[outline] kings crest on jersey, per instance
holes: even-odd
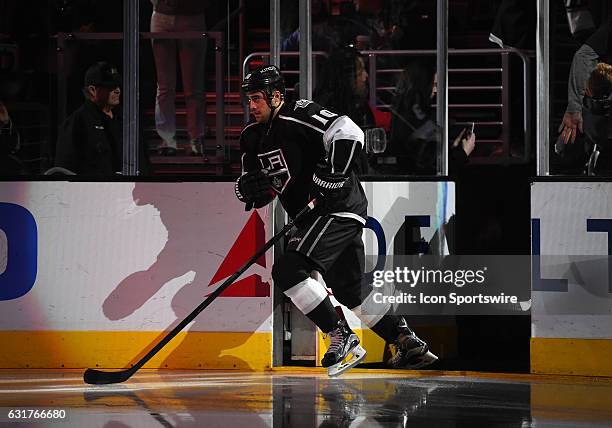
[[[286,211],[293,217],[309,200],[309,193],[315,166],[323,162],[338,162],[338,154],[333,150],[334,142],[338,140],[354,141],[357,146],[362,148],[364,143],[364,135],[362,130],[346,116],[340,115],[308,100],[301,100],[283,104],[274,119],[268,123],[251,122],[243,129],[240,139],[243,172],[264,168],[268,169],[273,178],[273,187]],[[354,218],[363,223],[367,215],[367,202],[362,187],[351,167],[354,160],[348,158],[346,172],[348,179],[343,188],[343,197],[334,207],[334,214]]]
[[[282,149],[278,149],[257,155],[262,169],[268,169],[268,176],[272,177],[272,189],[278,194],[282,194],[289,183],[291,176],[284,157]]]

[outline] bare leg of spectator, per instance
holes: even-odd
[[[176,153],[176,111],[175,107],[176,85],[176,66],[177,54],[176,49],[177,45],[175,40],[168,40],[158,39],[152,41],[153,50],[157,73],[157,89],[155,109],[155,119],[157,132],[163,140],[160,146],[160,154],[164,154],[171,155]],[[151,32],[167,32],[175,30],[175,24],[176,16],[160,14],[154,11],[151,21]]]
[[[204,134],[205,121],[204,100],[204,91],[205,53],[206,45],[204,40],[200,39],[186,39],[179,41],[179,53],[187,116],[187,128],[191,146],[191,153],[197,155],[202,153],[201,141]],[[205,22],[204,15],[196,15],[194,16],[183,16],[179,17],[181,22],[176,22],[181,31],[201,31],[205,29]]]

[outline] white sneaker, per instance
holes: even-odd
[[[172,156],[176,155],[177,150],[177,146],[175,138],[170,140],[162,140],[161,144],[158,147],[158,153],[163,156]]]
[[[193,156],[201,156],[203,153],[202,144],[200,139],[195,139],[190,141],[190,145],[191,153],[189,153]]]

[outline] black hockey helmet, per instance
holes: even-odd
[[[281,94],[281,101],[285,95],[285,81],[278,67],[273,65],[266,66],[260,67],[246,75],[242,83],[241,88],[244,94],[256,91],[262,91],[265,95],[269,106],[271,107],[274,90],[278,90]]]

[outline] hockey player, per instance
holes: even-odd
[[[392,367],[417,368],[430,364],[437,359],[407,325],[402,317],[388,315],[366,316],[360,312],[362,278],[364,270],[364,254],[362,231],[367,215],[367,200],[361,184],[352,168],[364,145],[364,132],[346,116],[339,115],[309,100],[300,100],[290,103],[284,103],[285,88],[284,80],[277,66],[266,66],[249,73],[241,84],[249,109],[255,120],[246,125],[241,134],[242,174],[236,182],[235,189],[238,199],[245,203],[247,210],[264,206],[277,196],[288,215],[292,217],[312,198],[318,199],[317,207],[305,221],[299,223],[292,232],[285,252],[274,264],[272,274],[275,286],[280,287],[296,306],[324,332],[330,336],[331,343],[321,362],[331,376],[339,374],[355,365],[365,357],[365,352],[356,336],[335,310],[324,286],[314,278],[313,272],[320,273],[338,301],[356,313],[364,323],[385,340],[394,344],[397,352],[388,362]]]

